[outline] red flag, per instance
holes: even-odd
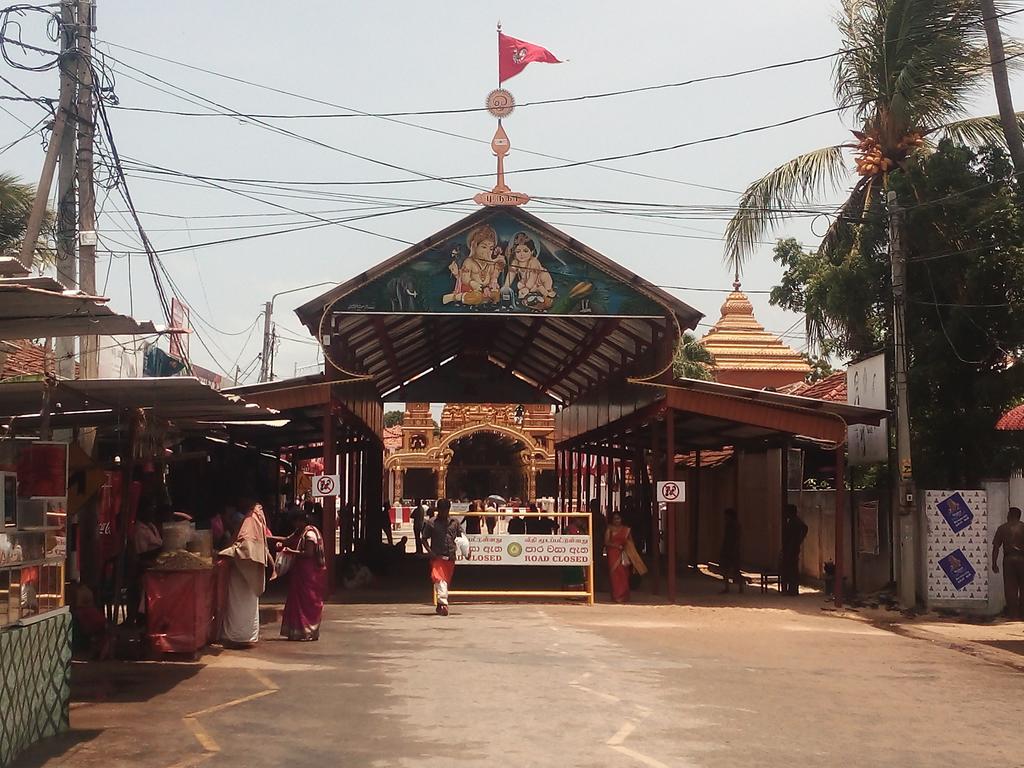
[[[520,73],[530,62],[555,63],[562,63],[551,52],[540,46],[510,37],[499,32],[498,36],[499,44],[499,83],[507,80]]]

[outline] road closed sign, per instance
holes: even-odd
[[[661,481],[656,483],[657,501],[669,503],[678,502],[685,502],[685,483],[680,481]]]
[[[312,491],[314,496],[339,496],[340,492],[340,475],[320,475],[312,477]]]

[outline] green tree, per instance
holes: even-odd
[[[927,487],[969,487],[982,477],[1003,473],[1023,457],[998,441],[993,429],[996,419],[1024,393],[1024,366],[1013,364],[1024,352],[1024,221],[1021,186],[1004,151],[992,147],[978,151],[943,141],[933,155],[916,157],[892,183],[901,198],[918,201],[907,209],[906,240],[909,260],[907,326],[911,420],[916,478]],[[779,241],[774,256],[784,267],[784,276],[771,295],[772,303],[806,314],[823,348],[837,355],[852,356],[891,348],[891,286],[885,248],[886,222],[864,223],[862,237],[882,243],[880,248],[854,249],[844,254],[803,251],[793,240]]]
[[[404,411],[396,410],[391,410],[389,411],[385,411],[383,418],[384,427],[389,428],[401,425],[404,420]]]
[[[825,254],[860,247],[859,224],[882,215],[882,193],[916,156],[931,150],[933,141],[947,136],[972,146],[1005,141],[998,116],[964,118],[968,98],[986,83],[990,65],[982,12],[975,0],[844,0],[837,22],[843,39],[842,52],[835,61],[834,86],[838,106],[853,117],[859,130],[853,131],[856,141],[831,145],[796,157],[751,184],[742,195],[739,207],[726,229],[726,258],[733,267],[741,265],[768,230],[825,191],[833,191],[847,181],[851,154],[858,178],[819,246]],[[999,1],[994,5],[1001,12],[1009,3]]]
[[[8,174],[0,174],[0,256],[11,257],[19,257],[35,194],[34,188],[21,182],[18,177]],[[34,252],[34,258],[51,264],[54,257],[53,249],[49,247],[48,241],[52,233],[52,216],[47,215]]]
[[[824,379],[836,372],[828,357],[805,353],[802,355],[811,368],[804,380],[808,383],[814,383]]]
[[[27,185],[21,183],[17,177],[7,174],[0,174],[0,256],[17,256],[27,224],[34,197],[34,190]]]
[[[673,373],[676,378],[687,378],[708,381],[714,381],[714,358],[704,345],[690,332],[686,332],[677,347],[673,362]]]

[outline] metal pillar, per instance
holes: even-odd
[[[848,500],[848,495],[845,476],[845,445],[835,449],[836,477],[835,544],[835,569],[834,602],[837,607],[841,606],[843,595],[843,580],[846,573],[845,540],[845,530],[847,518],[846,512]]]
[[[668,504],[666,514],[667,540],[667,594],[669,602],[676,602],[676,545],[677,507],[673,504]],[[669,408],[665,416],[665,426],[666,446],[665,450],[666,464],[665,474],[666,480],[671,481],[675,479],[675,428],[674,409]]]

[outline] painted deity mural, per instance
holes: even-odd
[[[576,315],[581,314],[634,316],[661,316],[665,312],[657,303],[591,265],[578,255],[555,244],[507,214],[498,214],[439,245],[423,252],[404,264],[341,299],[335,307],[336,311],[363,312],[467,312]]]

